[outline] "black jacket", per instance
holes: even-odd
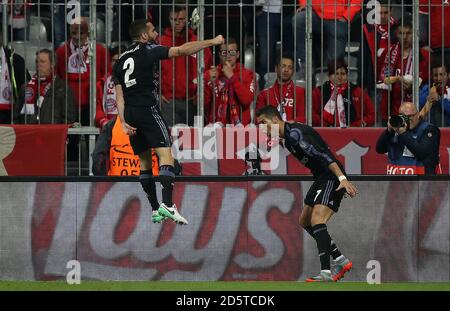
[[[20,113],[25,102],[25,98],[26,84],[20,89],[19,98],[14,110],[14,122],[24,124],[73,124],[76,120],[76,108],[74,103],[73,94],[70,88],[66,88],[66,84],[63,80],[56,76],[55,75],[55,80],[52,86],[47,92],[41,107],[40,109],[35,102],[35,115],[24,115]]]
[[[376,147],[377,153],[383,154],[387,152],[390,158],[396,158],[400,157],[404,147],[408,148],[415,157],[418,160],[423,162],[425,169],[425,174],[436,174],[436,167],[439,163],[440,129],[432,124],[428,124],[419,140],[414,138],[415,132],[414,130],[418,128],[420,124],[419,122],[415,129],[406,131],[406,132],[397,136],[393,132],[389,132],[386,130],[381,134],[377,142]]]
[[[22,56],[12,52],[9,48],[3,46],[7,60],[8,69],[10,74],[11,80],[14,73],[15,85],[12,83],[14,102],[17,102],[19,95],[20,90],[26,82],[27,83],[31,78],[31,77],[25,65],[25,61]],[[12,57],[12,65],[11,62],[11,55]]]

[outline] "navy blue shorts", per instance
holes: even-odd
[[[344,189],[337,191],[336,190],[340,183],[336,177],[332,176],[325,176],[327,177],[317,179],[310,188],[304,200],[304,204],[314,207],[314,205],[324,205],[328,207],[334,211],[334,212],[338,212],[339,207],[346,190]]]
[[[161,112],[158,106],[149,107],[147,106],[125,106],[124,117],[126,122],[131,126],[137,128],[136,135],[130,136],[130,142],[133,150],[136,155],[140,154],[152,148],[167,147],[172,147],[172,141],[168,127],[161,114]]]

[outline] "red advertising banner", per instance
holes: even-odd
[[[297,224],[305,196],[312,183],[308,181],[280,181],[176,182],[173,201],[189,222],[188,226],[178,226],[170,221],[155,225],[151,221],[152,211],[145,193],[137,182],[4,182],[0,183],[1,208],[0,216],[2,260],[0,279],[31,280],[65,279],[71,270],[67,264],[73,260],[80,262],[82,280],[134,280],[213,281],[266,280],[289,281],[302,280],[316,274],[320,268],[316,241]],[[448,282],[450,278],[449,255],[449,181],[373,180],[355,181],[360,193],[356,198],[343,200],[338,212],[328,224],[328,230],[342,253],[353,261],[353,268],[345,280],[365,282],[371,274],[372,263],[377,262],[381,266],[381,282]],[[158,199],[161,200],[161,187],[157,186]]]
[[[248,167],[244,160],[244,155],[251,145],[256,145],[257,141],[265,143],[259,132],[256,138],[250,138],[252,129],[247,128],[241,129],[217,129],[214,136],[209,130],[183,129],[171,130],[174,138],[174,150],[182,150],[177,153],[180,157],[183,164],[183,175],[244,175]],[[386,174],[387,155],[376,153],[376,143],[384,128],[315,128],[328,144],[333,152],[345,167],[347,174],[378,174],[382,175]],[[279,147],[277,152],[271,152],[271,169],[263,169],[266,174],[310,174],[308,170],[283,147]],[[449,174],[450,129],[441,128],[440,155],[442,170],[443,174]],[[211,150],[217,150],[218,157],[210,157]],[[221,136],[217,131],[222,131]],[[246,134],[237,133],[241,131]]]
[[[68,258],[73,259],[75,247],[85,277],[99,279],[172,280],[297,280],[301,273],[302,262],[303,232],[299,230],[298,221],[302,199],[300,182],[284,182],[258,183],[236,182],[230,186],[225,183],[176,183],[174,202],[190,220],[189,225],[182,227],[168,221],[163,225],[152,224],[147,199],[142,191],[135,191],[137,183],[120,183],[98,182],[79,184],[80,188],[76,190],[66,183],[40,183],[36,185],[33,210],[33,220],[31,234],[34,269],[36,280],[50,280],[64,272]],[[66,201],[68,197],[78,196],[78,190],[82,191],[84,199],[77,200],[77,207]]]
[[[172,133],[174,142],[173,151],[174,155],[183,164],[183,175],[219,175],[223,176],[244,175],[248,167],[245,161],[245,154],[254,147],[266,144],[266,139],[262,132],[254,128],[173,128]],[[68,127],[64,125],[41,125],[37,126],[9,125],[0,126],[0,175],[19,176],[64,176],[65,147]],[[379,136],[384,129],[380,128],[316,128],[344,166],[348,174],[386,174],[387,156],[376,153],[376,143]],[[308,170],[304,167],[284,148],[278,145],[263,157],[263,171],[267,174],[281,175],[292,174],[309,174]],[[449,174],[450,129],[441,128],[440,155],[443,174]]]
[[[2,125],[0,128],[0,175],[19,176],[64,176],[65,172],[64,168],[65,150],[68,126],[66,125]]]

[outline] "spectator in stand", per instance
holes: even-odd
[[[6,46],[3,46],[3,35],[1,30],[0,33],[0,124],[6,124],[11,123],[12,119],[13,110],[12,108],[14,103],[17,103],[19,95],[19,91],[30,78],[28,71],[25,66],[25,61],[20,55],[16,54]]]
[[[30,1],[24,0],[8,0],[8,34],[9,40],[14,41],[23,41],[28,40],[29,36],[30,28]],[[11,27],[12,29],[12,38],[11,35]]]
[[[420,91],[420,110],[424,107],[427,101],[432,103],[431,109],[425,118],[431,123],[437,126],[442,127],[450,126],[450,96],[449,75],[446,64],[441,63],[441,58],[437,57],[436,56],[431,67],[433,84],[425,84]]]
[[[329,81],[325,82],[323,86],[313,89],[313,126],[359,127],[374,126],[374,109],[373,104],[366,91],[362,90],[359,86],[354,85],[348,82],[348,69],[347,65],[343,59],[329,62],[328,69]]]
[[[426,27],[420,31],[424,34],[425,43],[432,52],[437,53],[443,53],[447,60],[450,56],[450,31],[444,29],[445,27],[445,21],[450,20],[450,4],[448,1],[438,0],[420,0],[419,13],[425,22],[422,26]],[[429,28],[431,32],[428,32]]]
[[[42,49],[36,53],[36,73],[28,83],[21,88],[17,107],[15,110],[15,123],[30,124],[71,124],[75,122],[75,108],[72,93],[70,89],[66,89],[66,83],[59,77],[54,74],[54,57],[53,52],[47,49]]]
[[[115,89],[115,85],[112,79],[111,71],[105,79],[101,78],[97,83],[96,96],[97,96],[96,107],[95,126],[103,130],[104,125],[118,114],[117,106]],[[111,60],[111,67],[113,67],[115,63],[119,58],[121,51],[123,51],[127,48],[124,46],[118,46],[110,50]]]
[[[140,160],[138,155],[135,155],[131,146],[129,136],[123,132],[122,125],[120,118],[116,115],[105,124],[97,140],[92,156],[93,164],[92,171],[95,176],[140,176]],[[159,176],[159,160],[156,153],[153,149],[151,154],[152,160],[152,172],[153,176]],[[176,176],[181,175],[182,171],[182,165],[175,159],[174,166],[174,172]]]
[[[257,98],[256,107],[257,111],[267,105],[270,105],[276,107],[282,117],[283,121],[292,121],[305,123],[305,89],[296,85],[292,79],[294,72],[294,61],[293,57],[285,53],[283,56],[278,58],[275,67],[275,71],[277,75],[277,79],[274,84],[274,85],[260,92]]]
[[[84,126],[88,126],[90,118],[89,107],[90,81],[90,62],[89,55],[90,51],[89,32],[89,26],[87,18],[83,17],[74,21],[74,24],[70,25],[71,38],[68,42],[58,48],[56,52],[57,60],[56,72],[59,77],[66,80],[74,95],[75,104],[78,109],[77,120]],[[96,69],[97,79],[106,79],[107,74],[110,70],[109,52],[100,44],[96,44]]]
[[[387,129],[379,136],[376,146],[377,153],[381,154],[388,153],[387,175],[421,175],[425,174],[429,175],[442,174],[440,163],[439,151],[440,141],[440,131],[438,127],[425,121],[420,118],[419,113],[415,104],[411,102],[403,102],[399,109],[401,123],[392,122],[400,118],[391,118],[387,125]]]
[[[291,21],[295,11],[295,2],[291,5],[287,5],[285,0],[263,0],[264,4],[261,11],[256,14],[255,22],[256,26],[256,39],[258,46],[256,50],[259,54],[257,58],[257,71],[259,75],[259,88],[263,90],[265,83],[264,75],[271,70],[275,66],[275,62],[278,56],[276,53],[276,42],[282,40],[282,52],[293,53],[293,34]]]
[[[92,155],[93,163],[92,171],[94,175],[107,176],[139,176],[140,172],[140,163],[139,156],[135,155],[130,144],[129,136],[124,133],[122,129],[122,124],[116,114],[112,118],[105,123],[99,136],[96,141],[95,148]],[[157,177],[159,168],[156,154],[152,151],[152,172]]]
[[[360,12],[363,4],[363,0],[326,0],[320,1],[314,0],[312,3],[312,32],[314,38],[321,38],[322,34],[326,45],[322,48],[325,54],[324,59],[325,64],[332,60],[344,57],[345,48],[348,38],[348,26],[352,21],[356,14]],[[298,0],[299,6],[295,15],[292,20],[293,30],[296,37],[296,57],[298,61],[304,64],[306,49],[305,43],[306,27],[306,0]],[[313,67],[320,66],[320,58],[316,57],[321,55],[319,51],[320,44],[320,40],[316,39],[313,42]]]
[[[182,56],[161,61],[162,75],[161,73],[162,92],[161,113],[169,126],[181,123],[192,126],[196,112],[197,72],[197,53],[189,56]],[[169,18],[171,26],[165,29],[163,34],[160,38],[160,44],[164,46],[180,46],[187,42],[197,41],[197,37],[193,31],[187,27],[187,13],[186,6],[173,6],[170,12]],[[212,64],[212,54],[210,48],[204,50],[204,58],[205,68],[209,68]]]
[[[392,15],[392,3],[387,0],[379,0],[380,4],[378,8],[379,20],[374,21],[380,23],[371,23],[366,21],[363,26],[364,37],[363,46],[359,51],[358,64],[358,68],[361,68],[361,73],[358,78],[359,84],[365,88],[375,103],[375,109],[378,117],[379,115],[379,105],[384,92],[387,92],[387,87],[384,83],[384,73],[380,72],[384,60],[381,56],[387,54],[383,53],[395,42],[395,37],[394,32],[397,22]],[[377,117],[376,124],[381,126],[381,118]],[[370,57],[367,57],[368,50],[370,53]],[[377,97],[375,97],[375,89]]]
[[[413,98],[412,87],[413,83],[414,63],[414,57],[412,41],[413,31],[412,22],[410,18],[405,18],[397,24],[395,32],[398,41],[392,45],[382,56],[384,60],[380,72],[385,78],[384,83],[391,86],[392,90],[384,93],[380,105],[381,113],[383,124],[387,124],[388,117],[392,114],[398,115],[400,106],[402,102],[410,102]],[[429,52],[425,49],[421,47],[419,58],[419,84],[423,83],[427,83],[429,75],[428,70],[428,66],[430,58]]]
[[[113,19],[113,23],[112,40],[115,41],[127,42],[131,43],[133,41],[129,33],[129,26],[135,19],[146,19],[153,23],[153,25],[159,25],[159,23],[160,9],[164,10],[166,6],[167,1],[155,0],[123,0],[117,1],[115,0],[113,10],[114,10]],[[161,28],[157,27],[159,33]],[[170,1],[171,4],[173,0]]]
[[[204,100],[206,123],[218,123],[223,126],[227,124],[238,125],[248,125],[251,121],[250,106],[254,98],[255,88],[254,73],[246,68],[238,62],[240,54],[238,44],[235,39],[230,37],[226,42],[220,46],[220,63],[217,67],[213,67],[205,73],[205,79]]]
[[[64,0],[53,0],[54,6],[53,12],[54,16],[54,25],[53,29],[54,37],[54,48],[56,49],[60,47],[66,40],[67,36],[67,29],[71,30],[70,26],[77,22],[78,19],[82,16],[89,16],[89,0],[74,0],[70,1]]]

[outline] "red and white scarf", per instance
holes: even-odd
[[[18,1],[20,3],[14,3],[17,1],[10,0],[9,1],[8,5],[9,25],[12,25],[12,28],[17,29],[22,29],[26,27],[26,23],[25,14],[30,14],[29,12],[25,12],[27,8],[28,8],[30,4],[26,3],[28,1]],[[12,7],[12,14],[9,12]],[[10,4],[13,3],[12,5]]]
[[[117,115],[118,113],[117,104],[116,100],[115,85],[113,81],[112,82],[112,77],[110,74],[106,80],[104,84],[103,102],[103,110],[106,115]]]
[[[69,47],[70,45],[70,56],[68,57],[67,72],[70,73],[81,74],[85,73],[89,71],[89,58],[88,54],[89,50],[89,39],[85,44],[80,47],[75,46],[73,40],[70,40]]]
[[[387,77],[393,76],[395,75],[395,71],[397,67],[397,63],[399,59],[402,55],[402,51],[401,46],[399,42],[398,42],[393,45],[392,46],[389,51],[389,54],[385,56],[385,58],[383,66],[380,72],[380,81],[385,81],[383,80]],[[411,57],[412,53],[410,53]]]
[[[1,61],[0,67],[1,65],[0,72],[0,105],[3,107],[10,107],[11,103],[12,95],[12,90],[10,78],[9,74],[9,70],[6,55],[4,49],[5,48],[0,47],[0,63]]]
[[[379,33],[381,37],[379,43],[378,50],[378,54],[383,53],[381,52],[388,48],[389,38],[389,30],[393,28],[394,27],[396,23],[394,18],[390,16],[390,19],[388,23],[383,25],[379,24],[375,25],[375,26],[377,33]]]
[[[330,81],[331,92],[331,96],[327,102],[324,107],[323,115],[323,119],[330,124],[334,124],[335,115],[337,114],[339,125],[342,128],[347,126],[347,120],[345,112],[344,97],[345,92],[346,92],[348,87],[348,83],[346,83],[341,86],[336,88],[334,84]]]
[[[293,97],[294,84],[292,80],[290,80],[287,84],[283,84],[281,90],[280,88],[280,84],[277,80],[273,86],[274,90],[274,94],[277,105],[277,109],[282,117],[283,121],[287,121],[287,117],[285,109],[285,106],[288,99],[292,99],[294,96]],[[287,90],[283,98],[279,99],[282,95],[282,89],[283,89]]]
[[[224,85],[221,89],[219,87],[219,97],[218,104],[217,117],[216,122],[220,122],[224,125],[229,124],[237,125],[241,123],[240,119],[239,110],[236,100],[234,92],[234,88],[230,80],[223,76],[219,81],[219,85]]]
[[[450,86],[448,84],[444,86],[441,84],[436,84],[432,83],[434,84],[432,85],[436,87],[436,91],[439,96],[443,97],[448,100],[450,97]]]
[[[23,114],[31,115],[35,114],[35,103],[38,108],[41,108],[44,98],[48,91],[51,87],[53,83],[53,75],[46,77],[40,77],[40,79],[36,73],[28,83],[25,89],[25,103],[20,113]]]

